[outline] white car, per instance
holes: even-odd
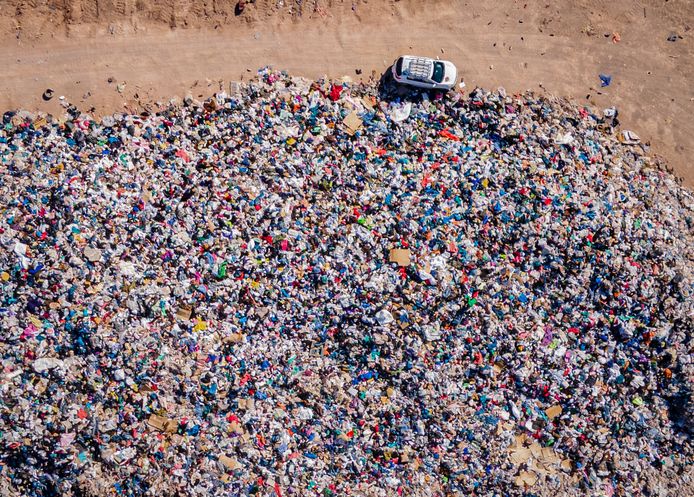
[[[423,57],[404,55],[396,60],[392,66],[392,73],[396,82],[422,88],[448,90],[455,86],[457,78],[457,70],[454,64],[450,62]]]

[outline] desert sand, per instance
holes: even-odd
[[[135,112],[177,96],[207,97],[232,81],[248,80],[265,64],[305,77],[349,77],[356,81],[379,75],[402,53],[438,56],[455,62],[469,90],[477,86],[494,89],[502,85],[509,93],[530,90],[568,97],[598,110],[615,104],[619,110],[623,129],[631,129],[652,145],[652,152],[664,158],[690,188],[694,183],[694,84],[694,3],[690,0],[605,2],[590,0],[476,2],[459,0],[343,0],[258,0],[236,15],[234,1],[147,0],[0,0],[0,67],[0,108],[60,113],[58,97],[44,103],[41,97],[46,88],[97,115],[126,110]],[[612,84],[601,89],[599,73],[612,75]]]

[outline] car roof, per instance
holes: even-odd
[[[429,80],[433,71],[433,60],[431,59],[420,57],[408,57],[405,59],[409,61],[407,68],[407,76],[409,79],[424,80]]]

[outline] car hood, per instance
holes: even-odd
[[[454,84],[457,78],[457,70],[455,66],[450,62],[446,61],[442,61],[445,67],[444,78],[441,84]]]

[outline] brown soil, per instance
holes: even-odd
[[[46,87],[97,114],[140,107],[175,96],[208,96],[229,82],[250,78],[260,66],[269,65],[308,77],[348,75],[355,79],[381,73],[402,52],[444,57],[456,63],[469,88],[504,86],[509,93],[529,89],[569,97],[598,109],[616,104],[623,128],[631,129],[652,144],[654,152],[664,156],[689,186],[694,186],[694,15],[692,0],[617,0],[501,1],[495,2],[426,0],[255,0],[236,16],[234,0],[0,0],[0,110],[15,108],[59,112],[58,97],[46,103],[40,98]],[[599,73],[612,75],[612,85],[601,89]]]

